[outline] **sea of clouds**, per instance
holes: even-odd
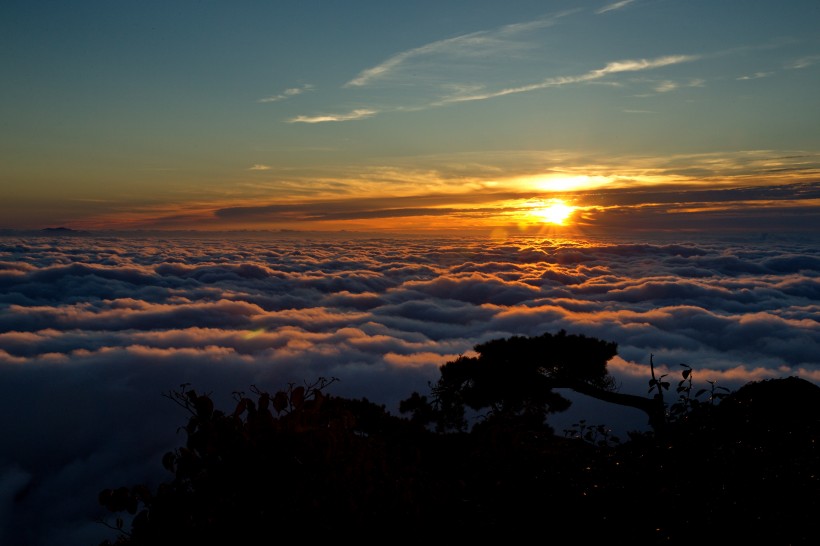
[[[94,519],[104,515],[95,501],[101,488],[146,483],[153,486],[170,477],[159,464],[163,453],[181,444],[185,412],[163,395],[187,382],[200,392],[211,392],[219,407],[229,409],[234,391],[269,390],[335,376],[330,393],[375,401],[397,414],[398,402],[438,379],[438,366],[493,338],[564,331],[617,342],[620,354],[608,364],[622,392],[646,395],[650,359],[674,381],[685,363],[693,367],[696,386],[720,385],[732,389],[749,381],[794,375],[820,383],[820,242],[816,237],[786,236],[624,241],[543,239],[308,237],[270,234],[267,238],[0,236],[0,417],[4,440],[0,445],[0,545],[92,545],[115,534]],[[631,410],[618,412],[576,395],[573,409],[553,422],[557,431],[579,417],[622,430],[646,428],[644,416]]]

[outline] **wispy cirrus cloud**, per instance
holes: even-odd
[[[663,81],[656,85],[655,90],[660,93],[663,93],[675,90],[679,87],[679,84],[673,81],[667,80]]]
[[[764,78],[771,76],[775,73],[771,72],[766,72],[760,71],[753,74],[741,76],[735,79],[742,81]]]
[[[695,61],[701,57],[697,55],[672,55],[649,59],[630,59],[611,62],[600,69],[596,69],[580,75],[552,77],[536,83],[480,94],[457,96],[444,99],[441,103],[461,102],[482,100],[543,89],[581,83],[587,83],[602,79],[610,75],[627,72],[635,72],[660,68],[681,63]]]
[[[477,58],[502,55],[514,50],[525,48],[528,45],[513,39],[520,35],[553,25],[558,18],[568,15],[571,12],[564,12],[551,17],[520,23],[506,25],[496,29],[475,32],[433,42],[395,54],[377,65],[363,70],[354,78],[346,83],[344,87],[362,87],[389,76],[411,61],[426,57]]]
[[[314,116],[300,115],[289,119],[287,123],[306,123],[310,124],[314,123],[335,122],[347,121],[363,119],[376,115],[380,111],[367,108],[357,109],[345,114],[323,114]]]
[[[259,99],[257,102],[262,103],[266,103],[282,101],[313,90],[314,86],[310,84],[306,84],[300,87],[289,88],[278,94]]]
[[[248,170],[255,171],[266,171],[271,169],[272,167],[268,165],[260,164],[255,164],[249,168],[248,169]]]
[[[687,82],[680,82],[669,80],[665,80],[658,83],[655,87],[655,91],[659,93],[664,93],[676,90],[682,88],[703,87],[705,82],[703,79],[694,79]]]
[[[481,93],[476,91],[481,86],[473,85],[459,85],[447,84],[447,89],[454,92],[442,99],[432,102],[425,106],[411,109],[418,110],[454,103],[484,100],[515,94],[524,93],[554,87],[576,84],[597,82],[613,74],[651,70],[681,63],[695,61],[701,57],[697,55],[670,55],[649,59],[629,59],[610,62],[603,67],[579,75],[551,77],[536,83]],[[323,114],[314,116],[302,115],[289,119],[288,123],[316,123],[348,121],[369,118],[382,111],[363,107],[344,114]],[[684,86],[693,87],[702,85],[704,80],[692,80]],[[384,63],[376,67],[385,72],[395,65],[389,63]],[[412,110],[399,107],[394,110]],[[670,90],[679,84],[671,84],[675,86],[665,90]],[[401,63],[401,58],[395,64]]]
[[[650,70],[699,59],[700,55],[669,55],[653,58],[617,60],[582,74],[552,76],[530,84],[502,87],[513,78],[493,83],[476,80],[476,68],[497,68],[509,66],[510,62],[532,63],[538,57],[531,52],[545,47],[544,37],[536,31],[556,25],[557,21],[579,11],[571,10],[531,21],[506,25],[493,29],[474,32],[432,42],[394,54],[378,64],[363,70],[345,84],[344,88],[366,88],[378,82],[413,86],[418,91],[414,96],[415,103],[376,108],[363,107],[347,113],[308,115],[300,115],[288,119],[287,123],[317,123],[359,120],[387,111],[417,111],[461,102],[482,100],[554,87],[585,83],[606,83],[607,76],[627,72]],[[620,9],[633,1],[609,4],[603,11]],[[385,98],[381,103],[390,104],[390,98]]]
[[[653,59],[639,59],[616,61],[607,64],[604,68],[592,71],[582,77],[582,81],[597,79],[614,73],[629,72],[648,70],[693,61],[701,58],[696,55],[671,55],[669,56],[664,56]]]
[[[820,61],[820,55],[814,55],[812,56],[808,56],[797,59],[787,64],[786,67],[788,69],[800,69],[807,68],[816,64]]]
[[[624,0],[609,4],[595,11],[596,14],[601,14],[621,9],[634,2],[634,0]]]

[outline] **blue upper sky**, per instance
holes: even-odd
[[[74,2],[6,1],[0,19],[0,197],[1,227],[34,227],[58,223],[79,227],[365,227],[402,228],[421,218],[456,216],[468,224],[515,222],[512,212],[551,190],[611,190],[666,186],[775,184],[817,181],[820,145],[820,2],[674,0],[457,2],[285,1]],[[389,205],[361,204],[360,199],[391,198]],[[236,212],[253,205],[254,213],[241,223]],[[605,205],[577,196],[578,207]]]

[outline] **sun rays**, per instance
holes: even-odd
[[[564,201],[559,199],[551,199],[549,201],[534,205],[531,210],[526,213],[537,221],[548,224],[561,226],[569,224],[576,207],[569,205]]]

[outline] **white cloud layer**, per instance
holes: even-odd
[[[7,441],[0,445],[0,544],[94,544],[112,534],[90,519],[99,514],[95,494],[104,487],[166,479],[158,460],[182,440],[175,430],[185,416],[161,394],[187,382],[227,405],[232,392],[254,385],[271,390],[323,376],[340,378],[331,391],[342,396],[366,397],[395,411],[400,400],[438,378],[438,366],[492,338],[567,330],[617,342],[620,355],[609,364],[623,391],[645,395],[649,357],[675,377],[681,362],[693,366],[695,383],[713,380],[732,388],[751,380],[796,375],[820,383],[820,246],[816,240],[780,236],[767,239],[633,242],[554,241],[530,238],[495,241],[476,239],[250,239],[239,241],[100,238],[0,238],[0,409]],[[641,428],[643,416],[604,414],[593,404],[578,398],[575,408],[590,422]]]

